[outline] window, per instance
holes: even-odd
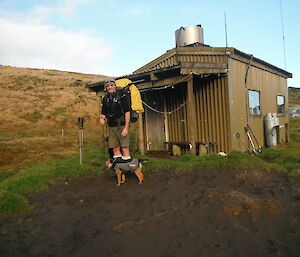
[[[285,113],[285,98],[284,96],[278,95],[277,98],[277,113],[280,115],[284,115]]]
[[[248,92],[249,100],[249,104],[250,114],[253,115],[259,115],[261,114],[260,99],[260,92],[256,91],[250,90]]]

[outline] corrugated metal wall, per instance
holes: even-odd
[[[188,143],[188,132],[186,99],[187,93],[187,88],[185,84],[181,84],[173,89],[166,90],[166,98],[165,96],[166,104],[166,112],[171,112],[173,113],[167,116],[168,128],[168,132],[169,142],[177,142]],[[180,108],[178,107],[183,106]]]
[[[217,153],[221,151],[228,152],[229,148],[228,135],[228,116],[227,91],[227,79],[224,75],[224,77],[217,78],[211,79],[212,78],[204,79],[195,79],[194,84],[194,91],[196,111],[197,121],[197,133],[196,142],[200,142],[204,143],[211,142],[212,144],[209,148],[211,153]]]
[[[164,115],[160,113],[164,111],[164,98],[163,89],[158,91],[148,91],[143,94],[143,99],[146,104],[154,109],[151,109],[145,106],[145,115],[144,119],[145,135],[145,144],[148,150],[164,150],[165,146],[164,144],[165,140],[165,136]]]
[[[202,143],[204,144],[210,142],[209,148],[209,153],[217,153],[221,151],[228,152],[229,148],[228,129],[228,119],[227,88],[227,81],[225,76],[218,78],[213,78],[199,79],[195,78],[194,83],[194,96],[196,112],[196,143]],[[189,143],[188,125],[187,116],[187,108],[186,104],[187,92],[186,85],[183,85],[166,91],[166,111],[169,112],[174,111],[182,105],[185,105],[170,115],[167,115],[169,142],[176,142]]]
[[[230,58],[229,63],[229,90],[230,112],[230,125],[232,129],[231,133],[233,134],[239,132],[246,143],[248,140],[244,129],[247,124],[247,116],[246,111],[247,105],[248,89],[254,90],[260,92],[261,115],[256,116],[250,115],[248,117],[248,122],[252,129],[261,146],[264,146],[264,131],[263,118],[266,113],[277,113],[277,95],[281,95],[285,96],[285,114],[279,117],[281,127],[280,130],[281,143],[285,141],[287,130],[284,128],[286,123],[288,123],[288,103],[287,80],[284,78],[271,72],[255,67],[251,66],[248,72],[248,77],[247,88],[245,86],[245,75],[247,67],[247,64]],[[238,141],[236,137],[232,137],[232,151],[233,149],[244,151],[245,149],[242,143]]]

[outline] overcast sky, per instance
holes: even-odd
[[[184,1],[180,0],[151,1],[103,0],[0,0],[0,64],[13,66],[52,69],[115,76],[130,74],[137,69],[175,46],[174,31],[182,26],[201,24],[204,30],[204,42],[210,46],[221,47],[225,46],[224,20],[224,14],[226,11],[228,38],[228,45],[266,61],[280,68],[285,69],[283,41],[280,7],[280,0],[213,0],[209,1],[199,0]],[[300,35],[299,31],[300,23],[300,0],[281,0],[285,40],[287,71],[293,73],[293,79],[288,80],[288,86],[300,87],[299,49]]]

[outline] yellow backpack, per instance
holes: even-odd
[[[131,106],[130,119],[132,122],[136,122],[138,118],[138,113],[140,113],[144,112],[144,110],[140,93],[137,87],[133,84],[132,85],[132,81],[126,78],[123,79],[115,80],[117,89],[121,89],[125,91],[124,92],[130,96]]]

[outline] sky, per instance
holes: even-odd
[[[175,31],[181,27],[201,24],[204,31],[204,43],[213,47],[226,47],[224,14],[226,13],[228,45],[272,64],[293,74],[293,78],[288,80],[288,86],[300,87],[300,53],[299,49],[300,41],[300,0],[213,0],[209,1],[199,0],[182,1],[176,0],[145,0],[141,1],[133,0],[25,0],[0,0],[0,64],[21,67],[42,68],[112,76],[120,76],[130,74],[135,70],[175,47]],[[281,21],[281,8],[283,24]],[[283,35],[285,44],[284,52]]]

